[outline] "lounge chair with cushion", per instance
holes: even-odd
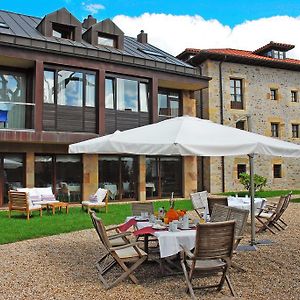
[[[8,192],[9,200],[9,219],[11,216],[11,212],[14,211],[24,212],[26,214],[27,220],[29,220],[31,212],[34,211],[38,211],[40,212],[40,216],[42,216],[42,206],[40,205],[33,205],[33,204],[30,199],[29,194],[30,193],[26,192],[13,191],[12,190]]]
[[[94,195],[90,195],[90,197],[88,201],[82,201],[82,209],[86,208],[86,210],[91,209],[96,209],[105,208],[105,212],[107,213],[108,209],[108,190],[100,188],[99,188],[95,194]]]

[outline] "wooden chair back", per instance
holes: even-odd
[[[27,192],[20,192],[11,190],[11,191],[8,192],[9,202],[9,209],[12,210],[22,210],[27,211],[25,210],[29,209],[29,197]]]
[[[230,211],[229,213],[228,220],[234,220],[235,222],[235,237],[242,237],[246,226],[249,214],[249,211],[247,210],[237,208],[233,207],[230,207]]]
[[[211,223],[199,224],[197,225],[195,249],[194,252],[195,259],[220,259],[218,258],[227,259],[231,259],[233,251],[234,240],[235,226],[235,221],[232,220],[230,221]]]
[[[208,192],[206,191],[200,191],[202,192],[191,193],[190,196],[192,203],[193,207],[195,210],[200,209],[202,209],[208,206],[207,200],[208,194]]]
[[[110,252],[111,245],[108,238],[105,227],[101,219],[97,217],[94,211],[89,210],[89,213],[91,217],[92,222],[97,233],[103,245],[106,249],[106,250]]]
[[[218,204],[215,204],[213,207],[210,221],[213,222],[223,222],[228,220],[229,212],[230,214],[229,208],[230,207]]]
[[[137,216],[141,215],[141,212],[148,212],[149,216],[150,214],[154,214],[154,207],[152,202],[146,202],[142,203],[134,202],[136,203],[132,203],[132,214],[133,216]]]
[[[216,204],[225,205],[223,206],[228,206],[228,200],[226,196],[208,196],[207,201],[208,199],[208,208],[210,216],[212,215],[213,206]]]
[[[281,196],[277,205],[275,209],[275,211],[273,219],[274,222],[278,221],[283,214],[287,208],[289,204],[291,196],[291,194],[286,195],[288,196]]]

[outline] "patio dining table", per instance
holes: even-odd
[[[137,229],[141,231],[141,232],[145,237],[145,248],[147,248],[146,242],[148,244],[147,236],[151,235],[157,237],[159,245],[160,258],[165,258],[173,256],[181,252],[182,250],[181,245],[190,250],[195,247],[195,242],[196,232],[195,227],[187,230],[178,229],[177,231],[173,232],[168,231],[168,229],[162,230],[156,230],[152,228],[153,224],[148,221],[138,221],[136,225]]]
[[[228,206],[234,207],[247,210],[250,212],[251,206],[251,198],[249,197],[239,197],[229,196],[228,199]],[[266,203],[267,200],[264,198],[256,198],[254,199],[254,203],[255,213],[257,214],[265,203]]]

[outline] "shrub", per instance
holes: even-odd
[[[263,187],[265,187],[267,183],[267,178],[264,177],[256,174],[254,174],[254,188],[255,192],[257,191],[261,191]],[[244,188],[250,192],[250,175],[246,173],[241,173],[240,176],[240,182],[244,187]]]

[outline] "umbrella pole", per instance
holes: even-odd
[[[250,242],[251,246],[252,246],[256,245],[255,234],[256,230],[255,223],[255,212],[254,199],[255,195],[254,184],[254,154],[250,154],[249,157],[250,175],[250,189],[251,207],[251,240]]]

